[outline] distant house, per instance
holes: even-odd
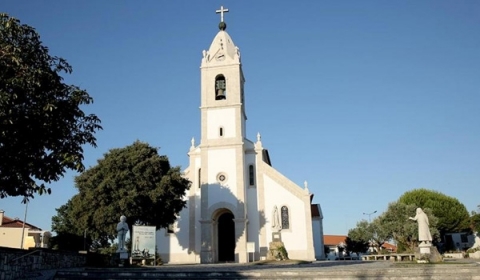
[[[461,232],[457,233],[446,233],[445,236],[445,242],[444,247],[443,249],[447,251],[457,251],[466,250],[470,248],[479,246],[480,244],[480,239],[478,234],[470,234],[466,232]]]
[[[5,211],[0,210],[0,247],[7,247],[12,248],[27,249],[31,247],[42,247],[46,247],[47,244],[44,246],[43,241],[47,241],[49,236],[50,236],[50,232],[44,231],[40,228],[28,223],[25,223],[18,218],[11,218],[4,215]],[[23,245],[22,242],[22,232],[24,237],[23,240]],[[41,238],[45,236],[46,238]]]
[[[336,258],[343,257],[343,252],[340,252],[339,247],[345,247],[346,245],[346,240],[347,236],[343,235],[324,235],[324,245],[330,249],[330,252],[325,257],[329,260],[335,260]]]
[[[386,242],[384,243],[383,243],[381,247],[386,250],[391,253],[396,253],[397,251],[397,246],[394,245]]]

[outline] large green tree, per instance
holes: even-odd
[[[380,247],[391,238],[388,231],[385,228],[381,227],[378,221],[378,217],[371,222],[364,220],[359,221],[354,229],[349,229],[348,236],[352,245],[358,246],[357,249],[361,248],[366,243],[376,248],[377,252],[380,251]]]
[[[71,74],[72,67],[62,58],[50,55],[47,47],[42,44],[39,34],[32,27],[20,23],[20,21],[5,14],[0,14],[0,198],[11,196],[24,196],[26,200],[34,197],[35,193],[52,192],[44,184],[57,180],[69,169],[82,172],[84,170],[82,145],[87,144],[96,145],[95,132],[101,128],[99,118],[92,114],[87,115],[81,110],[82,105],[94,102],[87,92],[76,86],[63,83],[62,73]]]
[[[430,208],[434,216],[438,218],[438,229],[442,237],[447,232],[455,232],[470,231],[470,216],[468,211],[464,205],[455,198],[446,195],[436,191],[424,189],[414,189],[416,190],[409,191],[403,194],[398,201],[405,204],[414,205],[423,209],[426,208]]]
[[[52,228],[60,234],[64,233],[81,234],[86,230],[89,237],[92,238],[95,246],[103,246],[116,238],[116,225],[119,220],[120,215],[125,215],[130,226],[136,224],[157,226],[157,228],[166,227],[174,222],[176,217],[186,204],[185,195],[190,186],[190,182],[183,177],[179,167],[171,167],[168,158],[158,154],[158,149],[141,142],[137,141],[124,148],[110,150],[98,163],[75,178],[75,185],[79,192],[64,206],[57,209],[58,215],[52,218],[53,224]]]
[[[409,217],[415,217],[417,206],[411,204],[409,205],[399,202],[394,202],[389,204],[387,210],[379,216],[376,220],[378,227],[382,229],[388,236],[397,242],[399,250],[400,252],[404,249],[412,252],[414,248],[418,243],[418,227],[417,223],[409,219]],[[430,232],[434,240],[439,235],[437,228],[438,220],[432,213],[431,209],[425,208],[424,211],[429,219]]]

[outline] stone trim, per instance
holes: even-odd
[[[207,220],[203,220],[204,222],[207,221],[212,221],[217,218],[217,213],[216,212],[221,209],[225,209],[229,210],[233,215],[234,213],[234,219],[236,216],[236,208],[233,204],[226,202],[219,202],[212,205],[208,208],[206,218],[207,216]]]
[[[269,176],[272,180],[276,181],[280,185],[291,193],[298,197],[299,199],[303,199],[303,198],[305,194],[305,190],[296,184],[278,171],[269,165],[267,164],[262,160],[261,162],[261,166],[263,170],[263,174]],[[310,203],[307,204],[310,205]]]

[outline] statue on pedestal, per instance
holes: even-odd
[[[125,241],[126,235],[129,230],[128,224],[126,222],[126,217],[122,215],[120,218],[120,222],[117,225],[117,229],[118,247],[117,252],[122,252],[126,251],[125,245]]]

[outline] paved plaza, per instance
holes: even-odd
[[[461,260],[451,260],[438,264],[419,264],[411,262],[367,261],[320,261],[302,264],[282,263],[256,264],[219,264],[165,265],[154,267],[96,268],[90,268],[63,270],[56,272],[51,271],[47,274],[30,279],[44,280],[49,279],[463,279],[480,279],[480,262],[468,259]]]

